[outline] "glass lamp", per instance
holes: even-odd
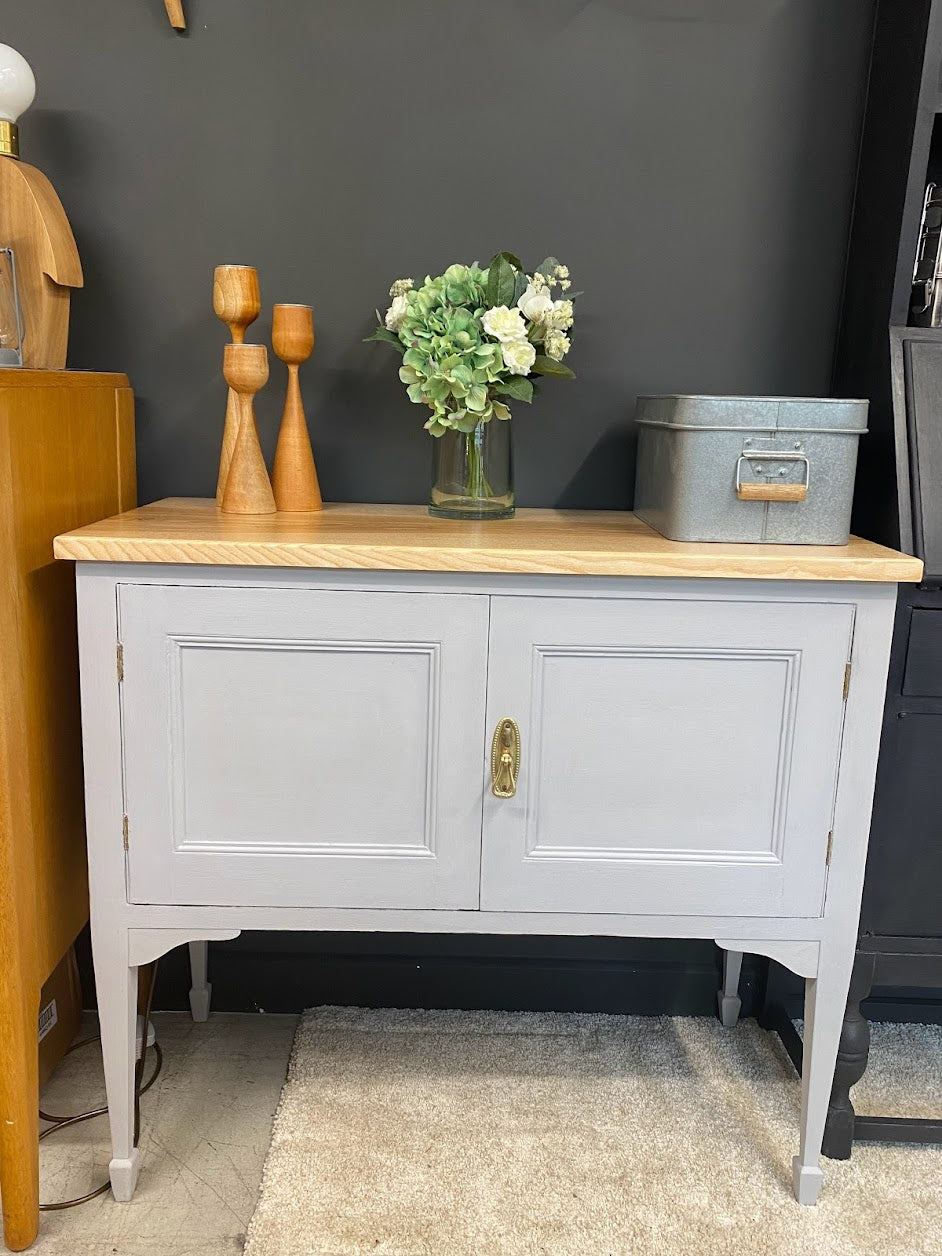
[[[0,156],[19,157],[19,151],[17,122],[20,115],[28,109],[35,96],[35,81],[33,73],[26,59],[17,51],[8,45],[0,44]]]

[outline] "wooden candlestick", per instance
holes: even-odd
[[[241,343],[225,345],[224,354],[224,377],[237,396],[239,411],[239,424],[220,508],[227,513],[252,514],[268,514],[276,511],[273,492],[259,442],[253,399],[268,378],[268,360],[266,346]]]
[[[242,345],[247,327],[257,318],[260,311],[260,296],[257,270],[251,266],[226,264],[215,267],[213,291],[213,305],[215,314],[229,327],[232,343]],[[227,399],[226,415],[216,492],[217,504],[222,504],[226,481],[239,428],[240,410],[236,393],[230,388]]]
[[[311,306],[279,304],[273,308],[272,340],[275,353],[288,366],[288,381],[286,398],[273,466],[273,487],[278,510],[288,512],[310,512],[322,509],[322,500],[299,385],[299,366],[311,356],[315,337]]]
[[[186,21],[183,9],[182,0],[165,0],[165,7],[172,26],[178,30],[186,30]]]

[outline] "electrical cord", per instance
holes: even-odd
[[[154,1043],[155,1066],[148,1080],[143,1083],[143,1078],[148,1046],[148,1030],[156,969],[156,963],[141,971],[144,998],[138,1003],[143,1002],[143,1021],[144,1027],[141,1054],[135,1065],[134,1108],[134,1147],[138,1146],[140,1131],[140,1099],[155,1083],[162,1069],[163,1055],[158,1042]],[[47,1113],[40,1108],[39,1113],[40,1119],[51,1123],[39,1136],[39,1142],[61,1130],[107,1114],[108,1108],[106,1104],[89,1111],[77,1114],[62,1116]],[[60,1211],[86,1203],[106,1193],[111,1187],[110,1180],[83,1196],[39,1205],[40,1212]],[[92,1035],[73,1044],[66,1054],[100,1041],[100,1035]]]

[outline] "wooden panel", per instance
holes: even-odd
[[[918,560],[853,537],[848,546],[807,546],[704,544],[669,541],[628,512],[524,510],[511,520],[475,522],[432,519],[424,507],[329,504],[315,516],[280,515],[248,518],[222,514],[211,499],[170,499],[56,538],[56,556],[84,561],[186,563],[250,566],[439,571],[552,573],[597,575],[898,581],[919,580],[922,568]]]
[[[11,370],[0,372],[0,414],[7,455],[0,472],[0,495],[5,505],[9,543],[4,547],[5,605],[12,633],[3,635],[5,663],[4,692],[5,719],[14,720],[6,758],[16,776],[23,811],[10,830],[31,854],[23,872],[36,887],[36,928],[40,981],[50,974],[88,917],[82,794],[74,583],[70,569],[54,561],[51,541],[58,530],[81,523],[134,498],[133,449],[133,399],[124,376]]]
[[[477,907],[481,812],[480,779],[487,638],[487,598],[478,596],[125,586],[120,588],[130,889],[135,902],[464,908]]]
[[[124,376],[82,375],[80,384],[67,373],[2,370],[0,374],[0,1061],[0,1166],[5,1240],[19,1251],[34,1240],[38,1222],[37,1108],[38,1090],[37,1018],[40,988],[88,918],[88,907],[76,649],[75,596],[71,570],[52,559],[52,538],[61,528],[76,526],[133,499],[132,468],[125,467],[125,493],[118,495],[116,390],[128,388]],[[133,417],[126,403],[119,422],[130,427]]]
[[[492,603],[488,727],[507,715],[519,721],[524,749],[516,798],[486,797],[482,886],[483,909],[703,913],[710,911],[744,915],[818,915],[821,910],[843,708],[842,687],[854,616],[850,606],[742,603],[494,598]]]

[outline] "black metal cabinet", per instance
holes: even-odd
[[[942,594],[918,591],[904,595],[897,612],[898,651],[895,655],[885,714],[860,930],[863,937],[942,937]]]
[[[849,1158],[854,1138],[942,1142],[942,1121],[856,1115],[849,1094],[867,1068],[870,1029],[859,1007],[876,987],[895,987],[897,1003],[910,994],[922,1002],[908,1013],[918,1019],[932,1019],[928,989],[942,1009],[942,781],[942,329],[909,326],[911,284],[926,182],[942,183],[942,0],[879,0],[833,387],[836,395],[870,398],[870,433],[862,442],[855,499],[854,530],[919,555],[927,565],[923,587],[901,587],[891,660],[857,952],[824,1139],[824,1155]],[[775,966],[770,970],[759,1021],[778,1031],[796,1066],[801,1064],[801,1042],[789,1018],[796,1010],[787,981]]]
[[[911,991],[942,989],[942,591],[903,587],[898,603],[857,951],[826,1127],[824,1154],[836,1158],[848,1158],[854,1139],[942,1142],[942,1119],[921,1120],[855,1113],[849,1091],[868,1067],[869,1029],[859,1007],[875,986],[904,987]]]

